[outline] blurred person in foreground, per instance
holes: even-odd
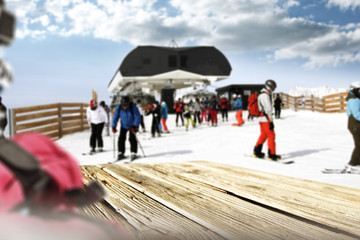
[[[105,192],[99,182],[94,181],[84,186],[82,173],[76,160],[48,137],[37,133],[22,133],[14,136],[10,139],[0,137],[0,239],[19,240],[27,239],[32,240],[96,240],[100,239],[105,240],[132,239],[122,226],[106,221],[96,220],[80,213],[79,208],[90,205],[103,199]],[[15,22],[15,17],[5,10],[4,2],[0,0],[0,45],[9,45],[13,37]],[[12,80],[9,70],[1,59],[0,61],[0,97],[3,90]]]

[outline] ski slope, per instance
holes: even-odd
[[[218,127],[210,127],[205,123],[194,128],[190,126],[187,132],[184,127],[175,127],[175,115],[170,114],[167,124],[171,133],[152,138],[149,131],[151,123],[151,116],[145,117],[146,133],[139,133],[138,138],[145,153],[146,157],[142,156],[141,148],[137,149],[140,156],[134,163],[180,162],[198,160],[212,161],[294,177],[356,188],[360,188],[360,175],[350,174],[324,174],[320,172],[325,168],[342,168],[349,161],[354,145],[352,137],[347,128],[347,117],[345,113],[316,113],[318,112],[283,110],[280,119],[275,119],[275,126],[277,153],[288,159],[292,159],[296,162],[288,165],[246,157],[243,155],[251,154],[260,132],[257,121],[252,122],[246,121],[247,111],[244,112],[245,125],[238,127],[231,126],[235,121],[235,112],[229,112],[229,121],[222,122],[220,113],[218,114],[219,122]],[[66,136],[56,142],[73,155],[78,161],[82,165],[107,163],[114,160],[113,145],[117,146],[117,135],[103,136],[105,152],[92,155],[82,155],[89,150],[89,144],[90,130]],[[130,156],[129,142],[125,141],[127,149],[126,155]],[[266,144],[263,150],[267,152]]]

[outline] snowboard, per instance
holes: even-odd
[[[260,158],[256,157],[253,155],[248,154],[244,154],[245,157],[253,158],[254,159],[265,160],[274,162],[284,164],[290,164],[295,163],[295,161],[291,159],[285,158],[280,159],[278,160],[274,160],[270,159],[265,156],[264,158]]]

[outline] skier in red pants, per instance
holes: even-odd
[[[262,151],[263,144],[267,139],[268,145],[268,155],[269,159],[273,160],[277,160],[281,159],[281,156],[276,154],[276,148],[274,126],[272,114],[273,109],[272,108],[271,94],[275,91],[276,87],[276,82],[270,79],[265,82],[265,88],[262,89],[260,94],[258,98],[258,105],[260,114],[259,119],[260,129],[261,133],[258,139],[254,148],[254,156],[260,158],[264,158],[265,154]]]

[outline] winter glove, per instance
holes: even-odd
[[[269,128],[270,130],[274,130],[274,124],[275,123],[271,122],[268,124],[270,125]]]
[[[117,132],[116,128],[112,128],[112,132],[115,134]]]
[[[134,126],[130,128],[131,133],[132,132],[136,132],[134,133],[138,132],[138,128]]]

